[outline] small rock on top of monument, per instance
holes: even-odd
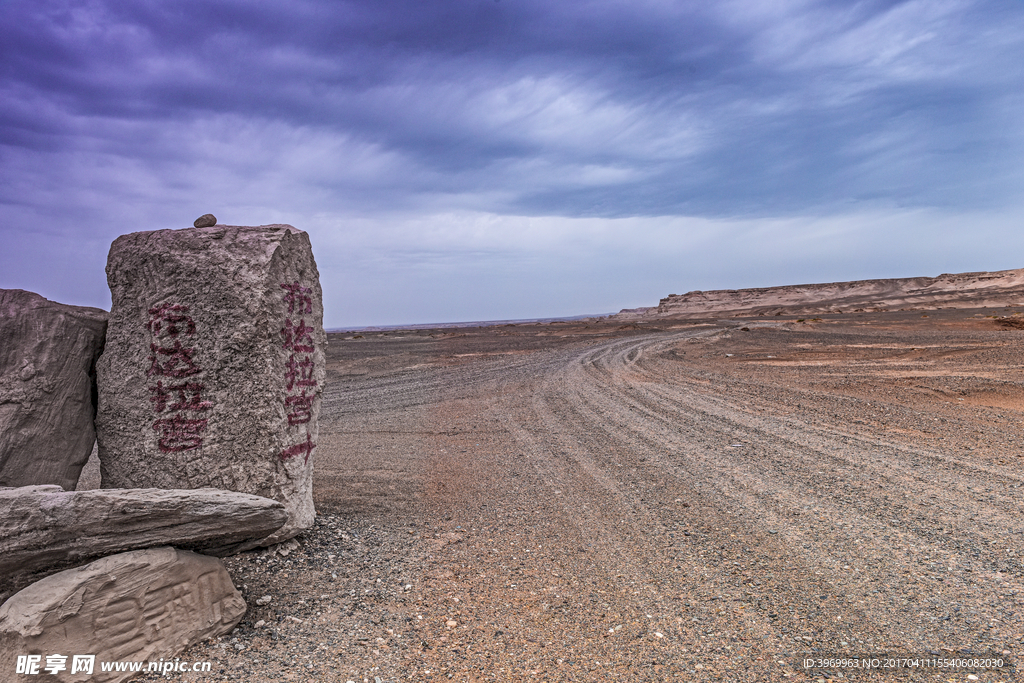
[[[217,223],[217,218],[212,214],[207,213],[201,216],[194,221],[194,227],[197,228],[214,227]]]

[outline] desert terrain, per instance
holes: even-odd
[[[945,658],[994,654],[1013,662],[1024,643],[1024,434],[1024,338],[1015,309],[992,308],[689,320],[609,320],[329,335],[328,376],[315,460],[317,523],[296,542],[226,559],[250,609],[233,635],[189,648],[181,659],[213,662],[213,674],[181,674],[181,680],[456,681],[623,681],[1018,680],[1015,669],[802,669],[803,658],[875,654]]]

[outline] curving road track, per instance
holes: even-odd
[[[410,524],[408,590],[376,608],[399,626],[387,668],[395,679],[439,676],[463,680],[813,680],[838,676],[840,669],[801,671],[802,657],[883,653],[949,657],[966,653],[1015,653],[1024,643],[1022,576],[1024,500],[1014,409],[1005,404],[1022,394],[1018,348],[994,332],[820,326],[805,332],[790,325],[763,326],[750,332],[713,325],[646,334],[542,339],[532,336],[428,338],[420,334],[338,349],[321,427],[318,509],[375,521],[385,529]],[[966,673],[918,669],[844,674],[865,679],[964,680]],[[980,672],[981,680],[1013,680],[1013,671]]]

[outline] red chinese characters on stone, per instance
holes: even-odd
[[[294,426],[300,424],[305,424],[311,421],[311,413],[314,396],[309,396],[303,391],[299,396],[290,395],[285,398],[285,405],[291,411],[287,414],[289,425]]]
[[[314,349],[312,336],[313,328],[306,325],[304,319],[300,319],[297,323],[293,323],[291,319],[286,319],[285,326],[281,331],[284,341],[283,347],[288,350],[299,353],[312,353]]]
[[[201,395],[204,385],[192,382],[164,387],[162,382],[158,381],[156,386],[149,388],[154,395],[149,399],[154,405],[154,411],[160,413],[167,409],[171,411],[189,410],[196,411],[204,411],[212,408],[212,402],[201,400]],[[168,407],[167,403],[173,391],[178,399]]]
[[[317,444],[312,443],[310,435],[307,433],[305,442],[291,446],[283,450],[280,454],[280,457],[283,461],[305,453],[304,463],[308,463],[309,456]]]
[[[194,348],[187,348],[182,346],[180,340],[175,340],[172,348],[161,347],[154,343],[149,344],[152,354],[150,358],[151,366],[148,372],[149,376],[158,375],[173,377],[184,377],[197,374],[200,370],[193,360]]]
[[[206,428],[208,420],[204,419],[188,419],[178,413],[173,418],[156,420],[151,427],[161,435],[157,445],[162,452],[179,452],[198,448],[203,444],[202,434]]]
[[[284,300],[288,305],[288,313],[293,313],[297,312],[301,314],[312,314],[312,309],[311,288],[301,287],[298,282],[291,284],[280,284],[281,287],[289,292],[285,295]]]
[[[186,334],[190,336],[195,333],[195,325],[193,320],[187,315],[189,308],[178,304],[164,304],[149,309],[150,318],[146,328],[157,338],[165,336],[176,337],[180,331],[177,325],[184,324]]]
[[[291,352],[284,368],[287,394],[284,401],[289,428],[298,428],[311,422],[313,403],[316,394],[317,382],[314,376],[315,366],[312,355],[314,351],[313,327],[307,325],[304,318],[287,317],[281,332],[284,350]],[[312,289],[295,282],[290,284],[283,283],[279,286],[287,292],[283,298],[290,316],[312,314]],[[316,446],[307,431],[305,435],[305,442],[287,447],[278,454],[283,462],[304,453],[304,462],[308,462],[309,456]]]
[[[173,415],[155,420],[151,428],[159,434],[158,447],[162,452],[178,452],[200,448],[209,419],[202,415],[213,407],[213,403],[202,399],[203,383],[194,380],[164,385],[164,380],[158,380],[155,385],[148,387],[154,412],[158,414],[173,413]],[[192,377],[202,372],[194,357],[195,348],[183,345],[179,335],[193,336],[196,330],[195,323],[188,314],[188,307],[178,304],[163,304],[149,309],[150,319],[146,327],[155,339],[150,344],[151,355],[148,376],[175,378]]]
[[[295,387],[316,387],[317,383],[313,376],[314,364],[312,359],[308,356],[301,356],[298,360],[293,353],[286,364],[286,373],[285,377],[287,382],[286,389],[291,392]]]

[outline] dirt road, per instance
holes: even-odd
[[[1024,408],[1024,356],[1020,330],[1002,331],[979,313],[951,311],[800,322],[785,320],[669,325],[657,329],[575,324],[331,336],[330,374],[316,464],[318,524],[289,556],[254,553],[228,561],[251,606],[233,644],[247,648],[229,658],[230,641],[194,649],[192,659],[222,656],[224,676],[245,679],[254,671],[297,680],[708,681],[856,680],[1017,680],[1012,669],[958,671],[918,668],[866,672],[836,667],[804,671],[802,659],[884,653],[932,658],[998,655],[1011,662],[1024,644],[1024,508],[1021,412]],[[263,593],[274,597],[267,606],[253,606]]]

